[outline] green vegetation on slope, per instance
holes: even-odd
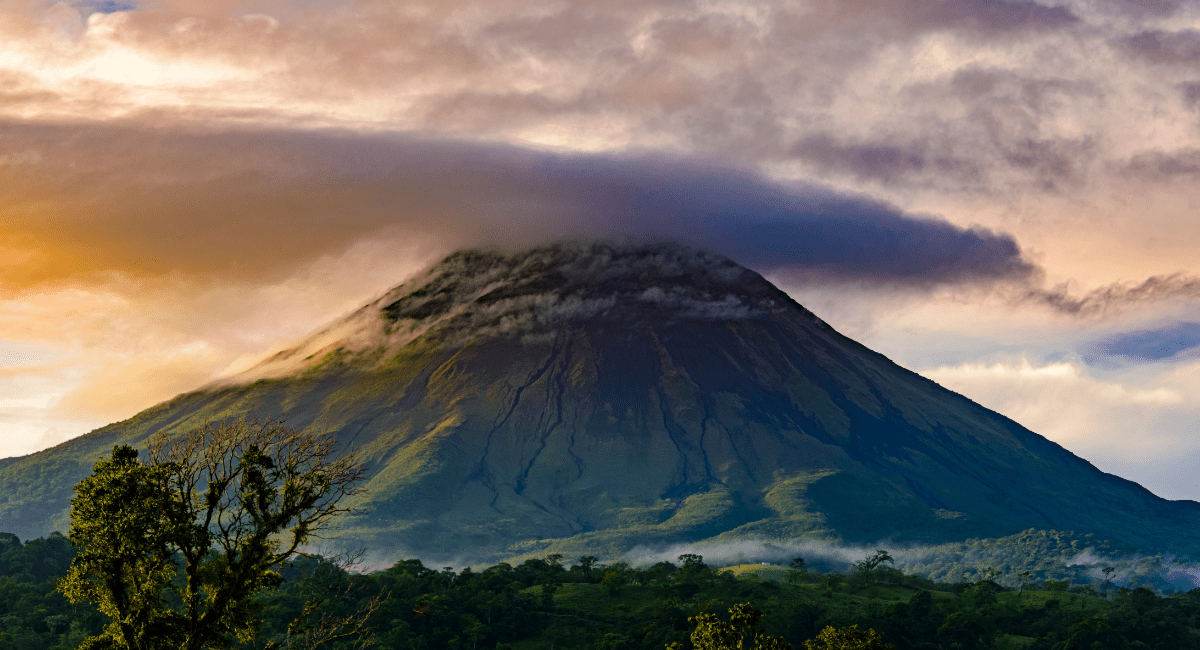
[[[370,574],[352,575],[319,558],[303,558],[285,570],[282,586],[259,597],[264,613],[258,634],[241,648],[259,648],[282,635],[314,594],[328,594],[324,611],[334,616],[350,613],[381,592],[388,597],[373,616],[375,647],[387,650],[446,648],[456,650],[661,650],[672,642],[690,648],[691,618],[708,613],[727,620],[729,608],[745,602],[764,612],[761,628],[798,648],[828,626],[873,629],[896,648],[942,650],[988,649],[1071,650],[1077,648],[1200,648],[1200,590],[1161,596],[1146,588],[1115,588],[1103,599],[1094,585],[1071,585],[1064,581],[1029,582],[1011,590],[992,580],[946,583],[901,573],[881,562],[869,570],[865,559],[847,572],[796,571],[786,567],[753,565],[714,570],[695,554],[637,569],[622,563],[602,564],[590,556],[569,564],[554,555],[517,564],[503,563],[480,569],[435,569],[409,559]],[[58,576],[64,575],[74,550],[60,534],[23,543],[10,535],[0,534],[0,647],[15,650],[74,649],[83,638],[100,630],[105,619],[88,606],[72,607],[53,589]]]
[[[71,490],[115,444],[142,449],[151,435],[177,435],[208,423],[280,419],[306,434],[329,435],[360,454],[368,470],[366,492],[352,501],[357,513],[343,522],[342,537],[391,557],[469,557],[489,563],[524,554],[619,557],[639,547],[753,542],[786,544],[800,537],[842,543],[938,544],[971,538],[996,538],[1034,527],[1086,531],[1155,552],[1194,553],[1200,546],[1200,503],[1163,501],[1135,484],[1102,472],[1053,443],[839,335],[760,276],[724,259],[675,245],[557,245],[510,255],[478,252],[451,256],[412,285],[400,287],[236,380],[243,385],[209,386],[39,454],[0,461],[0,528],[30,538],[66,528]]]

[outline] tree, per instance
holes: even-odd
[[[993,580],[1000,575],[1000,572],[988,566],[978,571],[977,576],[977,582],[995,581]]]
[[[748,603],[741,603],[729,609],[731,615],[728,623],[723,622],[714,614],[705,612],[687,619],[696,626],[690,636],[693,645],[696,650],[792,650],[792,646],[780,638],[767,635],[757,627],[764,614]],[[672,643],[666,645],[667,650],[682,650],[682,644]]]
[[[1018,594],[1018,600],[1020,599],[1025,589],[1027,589],[1032,579],[1032,575],[1030,571],[1022,571],[1018,576],[1020,583],[1020,588]]]
[[[890,563],[894,564],[894,560],[886,550],[880,549],[872,556],[866,558],[857,565],[865,572],[869,572],[885,563]]]
[[[92,601],[111,621],[106,630],[107,644],[137,650],[149,649],[154,638],[174,643],[173,624],[179,621],[163,605],[164,593],[175,574],[173,537],[189,532],[186,509],[172,498],[166,487],[170,469],[164,466],[153,467],[139,464],[137,451],[129,446],[114,447],[111,458],[96,463],[93,475],[78,483],[72,505],[72,525],[69,538],[80,550],[59,588],[71,602]],[[99,638],[89,638],[84,647],[104,647],[106,642]]]
[[[578,564],[571,567],[570,571],[581,573],[586,580],[590,580],[594,569],[598,563],[598,558],[589,555],[587,556],[580,556]]]
[[[252,597],[264,589],[277,588],[283,580],[277,570],[350,508],[342,500],[359,493],[364,470],[354,454],[335,456],[336,444],[331,437],[299,433],[276,421],[242,423],[207,425],[177,437],[157,436],[151,443],[144,463],[131,446],[115,446],[111,457],[96,463],[93,474],[79,483],[72,503],[70,539],[80,551],[58,589],[73,602],[92,601],[111,620],[102,636],[89,638],[81,647],[144,650],[169,647],[190,650],[218,648],[253,639],[258,623],[258,609]]]
[[[1104,567],[1102,571],[1105,577],[1103,584],[1102,597],[1107,599],[1107,593],[1110,585],[1113,579],[1113,575],[1116,571],[1115,567]]]
[[[808,575],[805,560],[800,557],[796,557],[789,563],[789,570],[785,575],[785,579],[789,584],[794,585],[802,581],[807,581]]]
[[[950,650],[981,650],[993,648],[997,631],[995,619],[979,610],[953,612],[946,617],[937,631],[937,637],[943,649]]]
[[[868,580],[873,572],[883,564],[888,563],[894,564],[894,560],[886,550],[878,550],[873,556],[869,556],[859,562],[855,563],[855,574],[864,580]]]
[[[990,580],[985,580],[976,583],[964,590],[961,596],[961,600],[967,607],[977,609],[989,606],[995,604],[998,599],[996,594],[1003,589],[996,583]]]
[[[837,628],[828,625],[817,636],[816,640],[806,640],[804,644],[805,650],[895,650],[895,646],[884,643],[883,638],[873,629],[860,630],[856,624],[847,627]]]
[[[685,581],[705,573],[708,569],[707,565],[703,562],[703,557],[697,554],[685,553],[676,558],[682,563],[676,575],[678,580]]]
[[[622,563],[609,566],[603,574],[600,581],[600,586],[608,595],[613,596],[617,595],[624,585],[630,581],[626,570]]]
[[[1109,647],[1108,642],[1110,636],[1108,623],[1102,620],[1085,619],[1069,627],[1069,636],[1066,640],[1055,644],[1052,650],[1102,650]]]

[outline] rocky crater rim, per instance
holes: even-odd
[[[419,321],[465,311],[482,314],[529,310],[541,311],[549,320],[602,317],[613,305],[625,308],[659,306],[682,317],[722,319],[751,317],[780,308],[789,298],[759,275],[718,254],[671,243],[631,245],[591,242],[558,244],[513,254],[476,250],[455,252],[416,280],[392,290],[380,300],[382,316],[390,322],[405,320]]]
[[[513,253],[481,249],[458,250],[413,279],[245,372],[205,387],[236,384],[300,373],[338,351],[352,353],[378,349],[394,351],[429,333],[443,338],[446,344],[457,345],[483,337],[507,337],[526,342],[540,340],[545,333],[566,324],[614,322],[628,326],[676,321],[727,321],[759,318],[790,311],[824,324],[763,277],[717,253],[670,242],[637,244],[594,241],[558,243]]]

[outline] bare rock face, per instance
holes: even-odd
[[[366,455],[372,473],[358,513],[342,534],[377,551],[482,562],[535,551],[614,556],[633,547],[704,540],[783,539],[812,536],[858,542],[882,540],[934,542],[1005,535],[1030,528],[1071,529],[1158,550],[1197,549],[1199,504],[1161,500],[1139,486],[1102,472],[1053,443],[841,336],[757,274],[718,255],[676,245],[575,243],[510,254],[481,251],[456,252],[424,274],[240,376],[184,396],[54,449],[0,465],[0,528],[28,535],[62,527],[70,488],[115,441],[139,444],[159,429],[182,430],[211,419],[284,416],[292,426],[330,432]],[[40,501],[2,499],[34,475],[52,478]]]

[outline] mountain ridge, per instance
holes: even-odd
[[[413,555],[472,553],[481,561],[545,549],[614,556],[638,545],[749,538],[782,539],[809,536],[863,543],[885,538],[922,543],[1011,534],[1029,528],[1077,530],[1148,548],[1178,551],[1198,548],[1200,503],[1163,501],[1135,483],[1111,475],[1018,424],[891,362],[839,333],[757,274],[719,255],[678,245],[586,242],[553,245],[516,253],[465,250],[232,380],[207,386],[48,451],[0,465],[0,494],[29,494],[34,476],[48,479],[36,500],[46,517],[0,496],[0,530],[18,521],[26,537],[62,523],[70,478],[90,470],[87,462],[120,441],[139,445],[155,432],[187,429],[210,419],[283,417],[296,428],[330,432],[361,451],[369,464],[368,492],[343,534],[377,549]]]

